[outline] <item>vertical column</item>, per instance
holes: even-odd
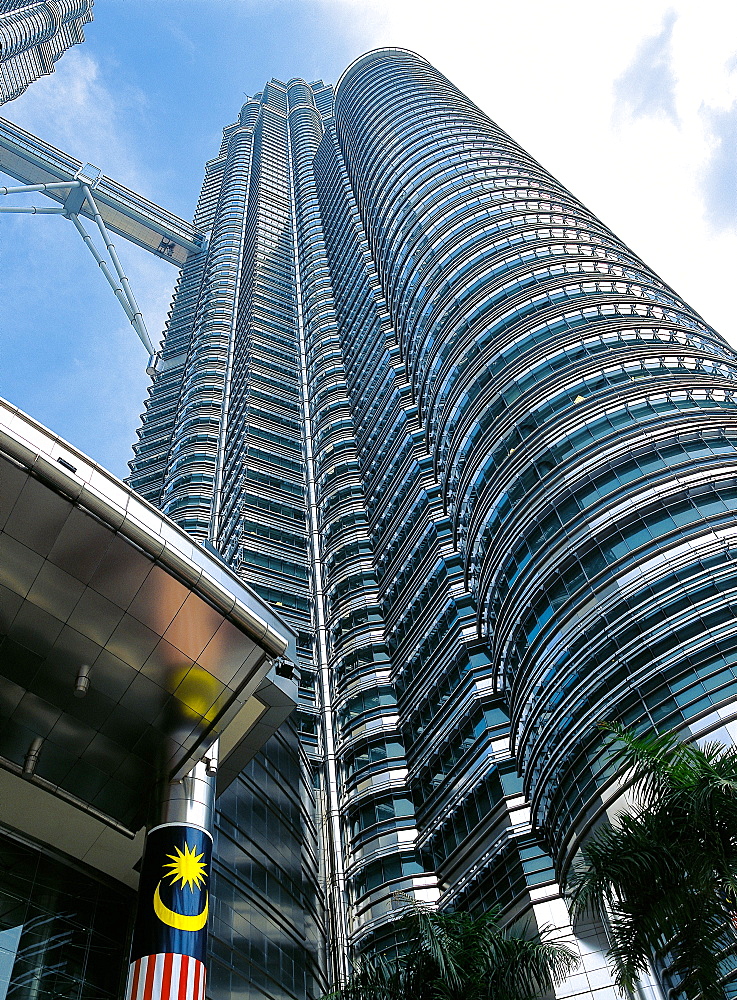
[[[215,747],[183,780],[166,784],[161,791],[157,821],[148,831],[143,855],[136,920],[134,930],[125,1000],[205,1000],[207,929],[215,791],[216,751]]]

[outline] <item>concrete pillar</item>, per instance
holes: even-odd
[[[207,755],[183,780],[167,784],[161,788],[156,822],[148,831],[143,854],[138,903],[125,998],[129,1000],[205,1000],[207,937],[215,795],[216,746]]]

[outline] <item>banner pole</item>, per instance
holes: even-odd
[[[207,927],[210,904],[210,889],[217,761],[216,744],[185,778],[162,786],[153,825],[147,831],[139,884],[138,902],[125,995],[125,1000],[205,1000],[207,949]]]

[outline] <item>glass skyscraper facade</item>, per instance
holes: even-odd
[[[213,934],[213,963],[233,976],[256,926],[273,928],[260,954],[274,981],[252,983],[268,995],[298,997],[340,973],[345,942],[358,951],[392,947],[398,889],[444,907],[501,908],[506,921],[525,916],[570,931],[558,885],[585,835],[622,791],[601,752],[600,719],[730,740],[737,711],[737,631],[731,601],[737,580],[736,354],[713,330],[571,194],[424,59],[404,50],[382,48],[353,62],[334,89],[320,82],[273,80],[246,102],[207,170],[194,222],[209,235],[207,245],[181,272],[131,468],[131,485],[225,560],[298,631],[301,680],[294,732],[287,728],[254,761],[274,784],[242,782],[221,809],[218,854],[236,853],[252,881],[240,885],[221,861],[232,895]],[[576,928],[584,965],[561,994],[613,997],[598,927]],[[261,879],[261,917],[237,931],[239,900]],[[239,806],[258,791],[272,827],[250,806]],[[272,852],[253,847],[266,829]]]
[[[0,0],[0,105],[21,95],[33,81],[54,71],[54,64],[69,47],[84,41],[83,25],[93,19],[92,9],[94,0]]]

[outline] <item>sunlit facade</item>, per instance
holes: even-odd
[[[506,921],[524,916],[571,931],[558,885],[583,837],[620,790],[602,757],[598,722],[604,718],[730,740],[737,704],[737,631],[732,610],[737,495],[736,356],[722,339],[573,196],[425,60],[404,50],[383,48],[354,61],[337,85],[274,80],[246,103],[207,170],[195,221],[209,236],[208,249],[184,265],[130,470],[135,488],[223,558],[298,631],[302,700],[296,718],[309,821],[301,850],[310,854],[302,875],[326,905],[308,912],[313,940],[326,933],[329,973],[340,974],[344,939],[357,951],[392,947],[399,889],[444,907],[501,908]],[[560,994],[613,997],[599,927],[576,928],[584,966]],[[296,757],[280,777],[295,785]]]
[[[54,72],[55,63],[69,47],[84,41],[83,25],[93,20],[92,6],[95,0],[0,0],[0,104],[14,99],[24,92],[30,84],[40,77]]]

